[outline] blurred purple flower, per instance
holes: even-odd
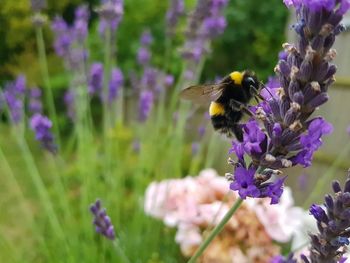
[[[200,148],[200,144],[197,142],[193,142],[191,145],[191,150],[192,156],[194,156],[198,154]]]
[[[47,4],[45,0],[32,0],[30,1],[31,3],[31,8],[33,12],[39,12],[43,9],[47,7]]]
[[[119,68],[113,68],[111,72],[111,74],[109,84],[109,94],[108,101],[111,102],[118,98],[120,88],[121,88],[124,82],[124,79],[123,74]]]
[[[221,15],[221,13],[228,2],[223,0],[203,0],[198,2],[188,22],[186,33],[187,38],[181,52],[183,57],[187,60],[193,63],[198,63],[203,55],[209,53],[209,42],[218,36],[223,33],[226,26],[226,21],[225,17]]]
[[[51,28],[54,33],[55,37],[54,44],[54,48],[57,55],[61,57],[67,56],[69,54],[69,50],[73,42],[73,39],[69,31],[68,25],[67,24],[62,17],[58,16],[56,16],[53,21],[51,27]]]
[[[346,130],[349,136],[350,134],[350,126],[349,124]]]
[[[104,1],[102,0],[102,6],[96,10],[99,13],[100,17],[99,31],[101,35],[105,35],[105,32],[107,29],[112,31],[113,34],[116,30],[121,20],[124,13],[124,9],[123,0],[106,0]]]
[[[167,34],[169,35],[173,35],[180,16],[184,15],[185,8],[183,0],[171,0],[170,2],[170,6],[167,12],[166,16],[167,30]]]
[[[93,224],[95,227],[96,232],[102,235],[111,240],[115,240],[115,234],[114,227],[109,216],[107,215],[106,210],[105,208],[102,208],[100,200],[96,200],[96,202],[90,205],[90,212],[94,215]]]
[[[145,65],[149,64],[151,56],[149,49],[145,47],[140,47],[138,50],[137,56],[137,60],[140,65]]]
[[[29,102],[28,107],[29,111],[31,114],[40,113],[42,112],[41,92],[42,91],[38,88],[31,88],[29,92]]]
[[[310,176],[308,174],[305,173],[301,174],[298,178],[298,186],[301,191],[303,191],[307,190],[308,183],[309,179]]]
[[[137,56],[137,60],[140,65],[145,66],[149,64],[151,57],[151,53],[149,49],[149,47],[153,40],[152,36],[149,30],[145,30],[142,34],[140,40],[140,48],[138,49]]]
[[[54,47],[56,54],[64,59],[65,65],[68,70],[75,70],[77,71],[82,70],[84,64],[88,56],[88,51],[85,47],[84,43],[88,33],[88,22],[90,14],[87,5],[81,5],[76,9],[75,14],[75,19],[72,26],[70,26],[66,23],[62,17],[56,16],[52,23],[51,27],[55,37],[54,42]]]
[[[219,16],[215,17],[210,17],[204,20],[204,34],[211,39],[223,34],[227,24],[224,16]]]
[[[75,11],[75,19],[73,27],[74,29],[75,35],[78,41],[79,41],[83,42],[85,39],[88,33],[88,23],[90,16],[90,14],[89,9],[87,5],[80,5]]]
[[[35,138],[41,143],[42,147],[52,153],[56,153],[57,151],[57,147],[55,143],[54,144],[54,139],[52,133],[51,134],[52,123],[47,117],[39,113],[35,113],[31,118],[30,121],[30,125],[31,129],[35,132]]]
[[[151,32],[149,30],[145,30],[142,34],[140,40],[141,45],[145,46],[149,46],[153,41],[153,38]]]
[[[75,120],[75,107],[74,103],[75,99],[74,91],[71,89],[70,89],[66,91],[64,95],[64,102],[66,106],[67,112],[68,117],[73,121]]]
[[[139,121],[141,122],[145,122],[148,118],[152,109],[153,103],[153,92],[149,90],[143,90],[140,95],[139,104]]]
[[[173,85],[174,83],[174,76],[172,75],[166,75],[164,81],[164,85],[167,87],[169,87]]]
[[[90,70],[89,80],[88,89],[90,95],[97,95],[101,96],[102,92],[103,84],[103,65],[100,63],[99,63],[96,62],[91,65]]]
[[[16,124],[20,123],[23,118],[25,92],[26,86],[26,79],[24,75],[19,75],[14,82],[7,83],[5,86],[3,94],[3,98],[7,105],[9,112],[11,120],[14,124]]]

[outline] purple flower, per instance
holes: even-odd
[[[214,38],[222,34],[223,34],[227,24],[224,16],[219,16],[215,17],[210,17],[204,20],[204,24],[203,29],[205,35],[210,38]]]
[[[196,6],[188,22],[187,30],[186,34],[187,38],[181,52],[184,59],[188,60],[192,64],[193,68],[200,60],[203,55],[209,53],[209,42],[216,37],[223,33],[226,26],[226,22],[225,18],[221,14],[222,11],[227,4],[227,1],[215,0],[205,0],[201,1],[198,1]],[[192,69],[193,73],[196,70]]]
[[[109,95],[108,99],[110,103],[111,102],[115,100],[118,96],[119,92],[119,89],[122,87],[124,80],[123,74],[119,68],[113,68],[111,72],[111,74],[109,84]]]
[[[141,79],[141,87],[150,89],[154,89],[156,87],[158,76],[158,72],[155,68],[151,68],[149,67],[144,69],[143,75]]]
[[[43,9],[47,7],[47,4],[45,0],[31,0],[31,8],[33,12],[39,12]]]
[[[147,30],[143,32],[140,39],[140,43],[141,45],[139,49],[138,48],[137,59],[138,63],[143,66],[148,65],[151,58],[151,54],[149,48],[149,47],[153,40],[152,36],[149,30]]]
[[[280,178],[275,181],[267,186],[264,193],[262,193],[262,196],[270,197],[271,199],[271,204],[277,204],[283,192],[283,185],[286,178],[285,176],[284,178]]]
[[[144,122],[147,120],[152,109],[153,103],[153,92],[148,90],[143,90],[140,95],[139,106],[139,120],[140,122]]]
[[[233,190],[238,190],[239,196],[243,199],[244,199],[248,196],[253,197],[258,197],[260,196],[260,192],[258,188],[254,185],[254,175],[256,171],[252,166],[248,169],[247,169],[243,167],[237,167],[234,174],[234,180],[235,181],[230,184],[230,189]]]
[[[192,156],[193,156],[197,155],[200,149],[200,144],[197,142],[193,142],[191,145],[191,150]]]
[[[274,98],[276,99],[278,95],[277,93],[277,89],[281,86],[280,82],[278,78],[274,76],[270,76],[268,79],[267,83],[265,84],[265,88],[262,89],[260,93],[260,94],[264,99],[269,100]]]
[[[88,52],[85,48],[84,44],[88,31],[89,11],[87,5],[81,5],[76,9],[74,22],[72,26],[70,26],[66,23],[62,17],[57,16],[52,23],[51,27],[53,31],[55,36],[54,43],[54,47],[56,54],[64,59],[65,65],[68,70],[74,70],[78,71],[84,69],[83,66],[88,56]]]
[[[41,143],[42,147],[52,153],[56,153],[57,151],[57,147],[55,143],[54,144],[54,139],[52,133],[51,134],[52,123],[47,117],[39,113],[36,113],[31,117],[30,121],[30,125],[31,129],[35,132],[35,138]]]
[[[322,207],[318,205],[314,204],[312,204],[309,211],[310,211],[310,215],[311,213],[315,218],[316,220],[321,222],[328,223],[329,220],[326,214],[326,213]]]
[[[245,123],[243,130],[244,130],[243,145],[245,152],[251,155],[258,154],[262,152],[262,150],[260,146],[262,143],[266,142],[266,135],[261,130],[258,123],[254,120],[250,120],[246,125]]]
[[[152,43],[153,39],[151,32],[148,30],[147,30],[143,32],[141,36],[140,41],[141,45],[145,46],[149,46]]]
[[[151,56],[149,49],[145,47],[140,47],[137,54],[137,60],[140,65],[145,65],[149,64],[149,63]]]
[[[336,67],[332,62],[336,54],[335,50],[331,49],[336,37],[342,31],[343,26],[339,24],[342,18],[340,9],[348,10],[349,1],[344,2],[324,0],[319,1],[309,0],[285,0],[286,5],[297,7],[297,24],[293,27],[299,36],[297,45],[285,43],[283,47],[286,53],[280,59],[275,69],[279,83],[269,83],[265,93],[263,102],[252,108],[253,121],[243,126],[243,141],[234,144],[232,152],[236,153],[238,160],[231,163],[236,167],[247,167],[254,166],[259,172],[253,179],[253,183],[262,193],[259,197],[271,196],[271,203],[276,203],[282,190],[283,180],[271,182],[272,174],[277,175],[281,173],[278,169],[291,167],[298,164],[306,167],[311,165],[313,154],[322,144],[322,136],[332,133],[332,126],[321,117],[310,119],[315,110],[328,100],[327,90],[334,81],[334,75],[336,71]],[[245,159],[251,159],[250,163],[246,164]],[[244,151],[242,156],[242,147]]]
[[[346,246],[349,245],[349,239],[350,235],[349,231],[350,225],[350,180],[349,174],[345,184],[343,191],[338,181],[334,181],[332,185],[333,187],[334,195],[327,194],[325,197],[325,201],[323,207],[313,204],[310,208],[310,213],[313,215],[317,222],[319,233],[315,234],[310,234],[311,240],[310,254],[308,258],[304,257],[303,259],[305,263],[312,262],[328,262],[330,263],[343,262],[338,260],[342,257],[346,250]]]
[[[276,256],[273,259],[272,257],[271,263],[297,263],[297,260],[293,259],[293,254],[291,254],[287,257],[289,258],[284,258],[284,257],[280,255]]]
[[[170,6],[168,10],[166,15],[167,29],[167,33],[170,35],[174,34],[175,28],[177,24],[180,17],[181,16],[184,14],[184,1],[182,0],[171,0]]]
[[[300,137],[300,143],[304,146],[304,150],[299,153],[295,158],[295,162],[304,166],[307,167],[311,165],[313,154],[322,144],[322,139],[320,138],[324,135],[329,134],[334,130],[331,124],[327,122],[322,118],[316,118],[312,120],[308,128],[308,133]]]
[[[96,202],[90,205],[90,212],[94,215],[93,224],[95,227],[96,232],[102,235],[111,240],[115,240],[115,234],[114,227],[109,216],[107,215],[106,210],[107,209],[102,208],[100,200],[96,200]]]
[[[174,83],[174,76],[172,75],[166,75],[164,81],[164,85],[167,87],[169,87],[173,85]]]
[[[37,113],[41,113],[42,111],[41,93],[41,90],[38,88],[31,88],[29,94],[29,103],[28,108],[30,113],[31,112],[33,114]]]
[[[4,91],[3,94],[3,98],[7,105],[9,112],[11,120],[14,124],[16,124],[20,123],[23,117],[23,112],[24,100],[26,84],[26,80],[25,76],[21,75],[19,75],[15,81],[10,83],[6,83]]]
[[[54,47],[56,54],[61,57],[65,56],[69,54],[69,50],[73,42],[73,38],[70,33],[69,30],[67,23],[64,21],[62,17],[58,16],[56,16],[53,21],[51,26],[52,30],[55,34]]]
[[[99,31],[101,35],[104,35],[106,30],[107,29],[112,31],[112,33],[116,30],[118,26],[121,21],[124,11],[123,1],[121,0],[104,0],[106,1],[102,1],[102,6],[96,10],[99,13],[100,17]]]
[[[76,38],[80,41],[84,41],[87,35],[88,31],[88,22],[90,15],[90,13],[87,5],[80,5],[75,11],[75,19],[74,24],[73,26]]]
[[[69,118],[73,121],[75,120],[75,107],[74,102],[75,104],[75,98],[74,91],[71,89],[70,89],[66,91],[64,95],[64,102],[66,106],[67,110],[67,114]]]
[[[89,94],[94,95],[100,95],[102,94],[103,82],[103,65],[100,63],[93,63],[90,68],[89,84],[88,87]]]
[[[242,143],[240,143],[236,141],[232,141],[232,146],[230,150],[229,149],[229,154],[235,153],[235,154],[239,160],[243,160],[244,152],[245,154],[244,148],[244,144]]]

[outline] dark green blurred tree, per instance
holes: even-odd
[[[280,0],[261,1],[251,0],[231,0],[226,12],[228,22],[228,26],[223,36],[213,44],[213,53],[205,65],[203,79],[212,79],[216,76],[222,76],[235,69],[242,69],[249,68],[255,70],[262,79],[271,74],[277,59],[277,54],[285,38],[284,33],[287,17],[287,11]],[[0,11],[0,33],[3,39],[0,43],[0,84],[21,72],[26,74],[30,84],[40,84],[41,82],[36,56],[35,34],[31,23],[30,0],[2,0]],[[154,36],[153,53],[153,60],[157,65],[162,66],[164,50],[164,24],[168,1],[162,0],[125,0],[125,14],[117,33],[118,64],[126,73],[137,68],[135,58],[140,35],[144,28],[150,28]],[[75,7],[84,2],[89,4],[92,9],[99,4],[99,0],[82,1],[78,0],[48,0],[47,16],[51,19],[57,14],[61,14],[69,22],[73,21]],[[51,76],[62,76],[62,62],[53,54],[52,43],[52,35],[48,26],[45,27],[45,35]],[[91,59],[96,60],[103,57],[100,38],[95,29],[89,38]],[[176,73],[180,71],[181,59],[178,50],[174,46],[172,54],[173,62],[169,68]],[[181,44],[184,37],[182,33],[186,22],[182,22],[174,43]],[[96,27],[97,15],[93,13],[91,24],[92,29]],[[186,5],[189,9],[195,5],[196,0],[187,0]],[[64,81],[58,81],[55,87],[64,86]]]
[[[277,62],[278,52],[282,50],[281,44],[285,42],[285,32],[288,15],[288,10],[281,0],[258,1],[254,0],[231,0],[226,12],[226,16],[228,24],[227,28],[223,36],[213,44],[213,54],[206,64],[203,76],[208,79],[217,76],[222,76],[234,70],[253,69],[261,79],[266,79],[269,75],[273,74],[273,69]]]

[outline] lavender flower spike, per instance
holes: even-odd
[[[266,96],[266,90],[264,95],[265,100],[253,109],[255,116],[247,123],[242,125],[243,135],[243,142],[234,142],[231,152],[236,153],[238,160],[232,163],[235,170],[231,177],[234,190],[238,190],[242,199],[248,196],[254,197],[271,197],[271,203],[276,203],[283,190],[283,179],[278,179],[274,176],[281,173],[279,169],[300,165],[306,167],[311,165],[314,152],[322,145],[322,137],[332,132],[333,127],[321,117],[311,117],[315,110],[328,100],[328,89],[334,81],[334,75],[337,67],[332,63],[336,53],[332,46],[336,37],[344,28],[339,22],[350,7],[350,1],[322,0],[318,1],[304,0],[283,0],[289,6],[295,6],[298,20],[293,27],[298,36],[298,45],[288,44],[283,45],[286,53],[282,54],[275,70],[279,80],[279,87],[269,89],[272,96]],[[237,169],[241,170],[247,167],[254,172],[253,180],[249,180],[249,185],[258,188],[261,194],[257,196],[257,192],[242,191],[245,185],[238,187],[236,183],[240,181],[241,176],[238,176]],[[250,157],[252,161],[246,164],[246,155]]]
[[[28,106],[29,112],[33,114],[42,112],[42,108],[41,95],[41,91],[40,89],[35,87],[36,88],[31,88],[29,92],[29,102]]]
[[[310,234],[311,242],[310,254],[309,259],[304,259],[305,263],[313,262],[322,263],[334,263],[338,262],[346,250],[346,246],[349,245],[350,231],[350,174],[349,174],[343,190],[338,181],[333,181],[332,186],[335,196],[327,195],[325,197],[325,201],[324,206],[314,205],[310,206],[310,212],[317,221],[317,225],[319,230],[319,234]]]
[[[43,9],[47,7],[47,4],[45,0],[32,0],[30,1],[31,3],[31,8],[33,12],[39,12]]]
[[[122,86],[124,82],[124,79],[122,71],[118,68],[113,68],[111,72],[111,74],[109,84],[109,92],[108,101],[111,102],[118,98],[119,94],[119,91]]]
[[[166,16],[167,30],[167,34],[169,35],[173,35],[177,24],[180,17],[181,16],[184,14],[184,0],[171,0],[170,2],[170,6],[167,12]]]
[[[334,263],[345,262],[345,258],[343,256],[346,251],[346,246],[350,244],[350,170],[343,190],[338,181],[333,181],[332,186],[335,195],[326,194],[323,206],[313,204],[309,210],[311,215],[316,219],[319,233],[315,234],[310,234],[311,243],[308,256],[301,255],[301,262],[312,263]],[[280,256],[274,258],[272,262],[275,263],[289,263],[300,262],[292,259],[293,255],[290,255],[287,261]]]
[[[139,102],[139,118],[140,122],[144,122],[147,120],[152,109],[153,103],[153,92],[149,90],[145,90],[141,92]]]
[[[94,225],[95,225],[96,232],[102,235],[111,240],[115,240],[115,234],[114,227],[112,224],[110,217],[106,214],[106,209],[102,208],[100,200],[96,200],[96,202],[92,204],[91,203],[90,210],[94,217],[93,224]]]
[[[10,83],[7,83],[4,90],[3,95],[3,99],[6,103],[8,108],[11,120],[14,124],[19,124],[23,118],[23,113],[24,101],[26,85],[26,80],[25,76],[21,75],[19,75],[15,81]]]
[[[30,125],[31,129],[35,132],[36,136],[36,140],[40,141],[42,147],[52,153],[56,153],[57,151],[57,147],[55,143],[54,144],[54,139],[52,134],[50,130],[52,127],[52,123],[48,118],[44,116],[39,113],[35,113],[31,118],[30,121]]]
[[[100,18],[99,31],[101,35],[104,35],[106,30],[111,30],[113,33],[117,28],[118,26],[121,21],[124,11],[123,0],[101,0],[102,4],[100,8],[97,9],[98,14],[99,12]]]

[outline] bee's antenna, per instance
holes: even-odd
[[[260,83],[262,87],[263,88],[270,94],[271,98],[275,100],[275,97],[274,96],[269,89],[270,88],[265,87],[267,86],[261,82]]]

